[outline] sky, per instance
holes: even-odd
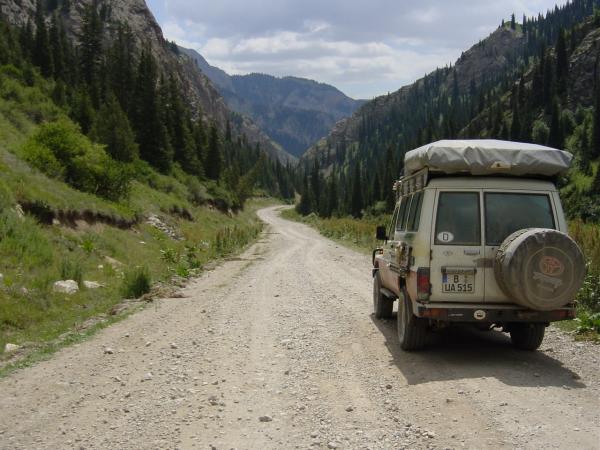
[[[277,76],[299,76],[331,84],[353,98],[368,99],[394,91],[439,67],[452,63],[466,50],[496,29],[503,19],[509,20],[513,11],[520,23],[523,14],[533,16],[567,0],[267,0],[147,0],[148,5],[161,26],[165,37],[183,46],[197,50],[211,64],[231,74],[265,73]]]

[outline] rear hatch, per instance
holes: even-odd
[[[480,189],[437,189],[436,193],[434,221],[431,240],[431,301],[436,302],[471,303],[514,303],[500,289],[495,278],[493,263],[497,247],[513,232],[525,228],[535,227],[556,229],[558,224],[552,195],[547,191],[532,191]]]

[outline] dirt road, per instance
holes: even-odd
[[[395,341],[395,321],[379,322],[371,317],[371,283],[369,258],[324,239],[308,227],[279,219],[275,207],[259,212],[269,226],[263,239],[240,257],[199,278],[183,291],[187,298],[166,299],[97,334],[93,339],[58,352],[53,358],[0,380],[0,447],[5,449],[64,448],[140,449],[149,448],[285,449],[290,448],[473,448],[541,448],[600,449],[600,358],[598,346],[577,343],[553,330],[538,353],[514,351],[505,336],[498,333],[449,332],[435,337],[427,351],[413,354],[401,352]]]

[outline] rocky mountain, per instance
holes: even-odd
[[[335,123],[344,118],[351,116],[364,101],[351,99],[333,86],[298,77],[286,77],[280,78],[268,75],[255,73],[241,76],[237,75],[231,76],[222,70],[211,65],[195,50],[180,48],[180,51],[194,59],[200,68],[216,85],[230,107],[239,113],[250,117],[272,138],[289,152],[296,156],[301,156],[309,146],[328,133]]]
[[[189,58],[174,50],[164,38],[162,31],[144,0],[96,0],[106,25],[104,29],[104,39],[111,40],[115,38],[116,29],[119,24],[126,23],[131,30],[138,50],[148,47],[164,72],[174,74],[185,93],[185,97],[194,111],[208,122],[215,122],[220,130],[225,133],[228,121],[234,134],[243,135],[251,142],[257,143],[272,156],[283,162],[291,161],[295,159],[269,138],[251,119],[232,112],[210,79],[198,69],[197,64]],[[51,13],[59,13],[66,28],[67,35],[76,43],[81,35],[82,17],[87,6],[95,0],[70,0],[66,2],[62,1],[46,2],[49,22]],[[19,26],[25,26],[28,22],[34,23],[36,0],[0,0],[0,13],[12,23]]]

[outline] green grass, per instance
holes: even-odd
[[[122,230],[103,225],[84,226],[80,229],[40,225],[30,217],[20,218],[12,211],[3,211],[0,218],[0,271],[4,276],[0,289],[0,353],[8,342],[33,348],[38,352],[46,352],[44,343],[54,347],[54,341],[65,332],[78,329],[88,319],[106,314],[125,298],[138,297],[149,290],[149,280],[167,282],[175,276],[191,276],[199,273],[206,263],[240,252],[259,235],[263,226],[254,213],[257,209],[276,202],[267,199],[251,200],[243,211],[233,217],[206,207],[193,208],[194,221],[163,215],[170,226],[179,229],[185,240],[175,241],[150,225],[143,224],[131,230]],[[53,293],[52,286],[55,281],[65,278],[100,282],[105,287],[98,289],[82,289],[74,295]]]
[[[570,226],[570,234],[578,243],[582,249],[588,261],[588,269],[585,282],[577,297],[578,310],[578,316],[575,320],[560,322],[559,327],[564,330],[575,334],[577,339],[600,341],[600,225],[596,224],[584,223],[580,221],[571,221]],[[307,224],[315,228],[324,236],[349,247],[364,253],[369,253],[380,244],[374,238],[376,225],[387,225],[390,220],[389,216],[375,217],[370,217],[362,219],[347,218],[334,218],[324,219],[312,214],[305,217],[300,215],[293,209],[282,211],[282,217]]]

